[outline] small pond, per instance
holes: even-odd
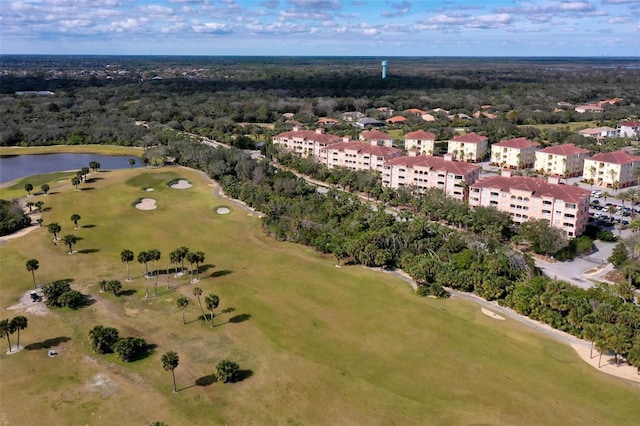
[[[69,170],[79,170],[83,167],[89,167],[89,163],[93,161],[100,163],[100,170],[109,170],[130,168],[129,160],[134,158],[135,162],[134,168],[143,166],[142,160],[138,157],[134,156],[115,156],[95,154],[69,153],[60,153],[58,154],[24,155],[8,156],[0,156],[0,183],[2,183],[33,175],[50,173]]]

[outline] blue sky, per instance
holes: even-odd
[[[640,0],[549,1],[545,0],[450,0],[446,1],[414,0],[0,0],[0,53],[53,54],[227,55],[436,56],[640,56]]]

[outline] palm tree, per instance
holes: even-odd
[[[179,357],[177,353],[173,351],[169,351],[162,355],[161,360],[164,371],[171,371],[173,379],[173,393],[177,392],[176,386],[175,375],[174,371],[179,364]]]
[[[69,247],[69,255],[73,253],[72,247],[73,249],[73,245],[77,243],[78,239],[78,237],[72,234],[68,234],[63,237],[63,243]]]
[[[196,266],[196,281],[200,280],[199,279],[199,264],[203,263],[205,259],[205,253],[201,251],[197,251],[199,252],[195,252],[194,261],[194,262]]]
[[[39,225],[39,227],[42,227],[42,224],[44,220],[41,216],[40,218],[37,218],[36,221]]]
[[[144,264],[145,268],[145,277],[148,277],[149,273],[148,267],[148,263],[151,259],[148,252],[144,251],[142,251],[138,253],[137,259],[139,263]]]
[[[70,220],[74,223],[75,227],[75,229],[78,229],[78,222],[81,218],[82,217],[78,214],[75,213],[71,215]]]
[[[35,290],[37,287],[35,277],[35,271],[39,268],[39,264],[38,260],[34,259],[30,259],[26,261],[26,270],[32,273],[34,288]]]
[[[78,190],[78,187],[81,182],[81,178],[78,176],[74,176],[71,180],[72,185],[74,185],[76,190]]]
[[[189,252],[186,257],[190,264],[190,274],[193,275],[193,266],[197,259],[197,254],[194,252]]]
[[[190,301],[186,296],[180,296],[176,301],[176,306],[182,310],[182,316],[183,324],[186,324],[185,317],[185,310],[188,305],[189,305]]]
[[[172,265],[175,264],[176,266],[175,271],[174,278],[177,278],[177,273],[178,265],[180,262],[179,253],[177,249],[169,253],[169,260]]]
[[[123,249],[120,254],[121,260],[122,262],[126,263],[127,269],[127,282],[131,282],[130,276],[130,272],[129,263],[134,260],[134,255],[133,251],[127,249]]]
[[[154,294],[157,295],[157,291],[158,273],[155,269],[155,262],[160,260],[161,256],[161,252],[157,249],[151,249],[147,251],[147,254],[149,258],[152,262],[152,275],[154,275]]]
[[[58,223],[54,222],[48,225],[48,232],[54,235],[54,241],[57,241],[57,234],[61,231],[61,227]]]
[[[177,249],[179,262],[181,263],[181,272],[184,272],[184,260],[187,256],[189,252],[188,248],[184,246],[182,246]]]
[[[33,190],[33,185],[30,183],[26,183],[24,186],[25,191],[29,194],[27,195],[31,195],[31,191]]]
[[[4,319],[0,321],[0,338],[5,337],[6,337],[9,344],[9,352],[11,352],[12,348],[10,340],[10,335],[14,333],[15,331],[12,324],[11,323],[8,319]]]
[[[604,199],[605,204],[607,202],[607,198],[612,196],[611,195],[609,192],[605,191],[602,194],[602,196]]]
[[[136,163],[136,160],[132,158],[128,160],[128,162],[131,168],[133,168]]]
[[[26,203],[26,205],[29,209],[30,214],[32,211],[32,209],[35,204],[34,202],[30,201]]]
[[[27,328],[28,320],[26,317],[22,316],[17,316],[12,319],[10,323],[10,327],[11,327],[17,331],[17,346],[16,346],[19,351],[20,348],[20,330],[23,330]]]
[[[101,166],[102,165],[98,162],[96,161],[92,161],[89,163],[89,167],[95,171],[97,171]]]
[[[193,295],[197,297],[198,303],[202,313],[205,320],[206,322],[207,320],[206,315],[203,309],[200,297],[202,293],[202,289],[198,287],[194,287],[193,290]]]
[[[122,289],[122,285],[120,281],[118,280],[110,280],[107,284],[108,289],[115,295],[113,296],[118,296],[119,291]]]
[[[213,328],[214,326],[214,321],[213,323],[214,313],[214,309],[218,308],[219,302],[219,297],[214,294],[210,294],[205,297],[205,304],[207,308],[210,312],[211,314],[210,320],[211,322]]]
[[[50,189],[50,186],[47,184],[43,184],[42,186],[41,184],[41,189],[44,194],[47,195]]]
[[[90,171],[91,170],[87,167],[82,167],[84,168],[81,168],[82,177],[83,177],[86,182],[86,178]]]
[[[43,212],[42,211],[43,205],[44,207],[44,202],[40,200],[38,200],[38,201],[34,203],[35,207],[37,208],[39,213]]]

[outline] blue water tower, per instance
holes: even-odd
[[[387,60],[383,60],[381,64],[382,66],[382,79],[384,79],[386,78],[387,70],[388,61]]]

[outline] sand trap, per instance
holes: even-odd
[[[177,182],[171,185],[171,188],[176,189],[186,189],[192,187],[192,185],[186,180],[182,179]]]
[[[222,215],[228,214],[230,213],[230,209],[226,207],[220,207],[216,209],[216,213]]]
[[[629,365],[621,361],[620,366],[617,367],[615,363],[615,359],[613,355],[603,355],[600,368],[598,364],[600,360],[600,354],[595,348],[593,351],[593,357],[590,357],[590,348],[581,345],[571,344],[573,348],[578,354],[582,360],[586,362],[593,367],[604,373],[625,379],[640,383],[640,375],[637,374],[637,368]]]
[[[146,192],[150,192],[154,191],[154,188],[146,188],[145,190]]]
[[[487,309],[483,308],[481,308],[482,313],[492,318],[499,320],[505,320],[505,318]]]
[[[151,198],[143,198],[135,207],[140,210],[152,210],[157,208],[156,204],[156,200]]]

